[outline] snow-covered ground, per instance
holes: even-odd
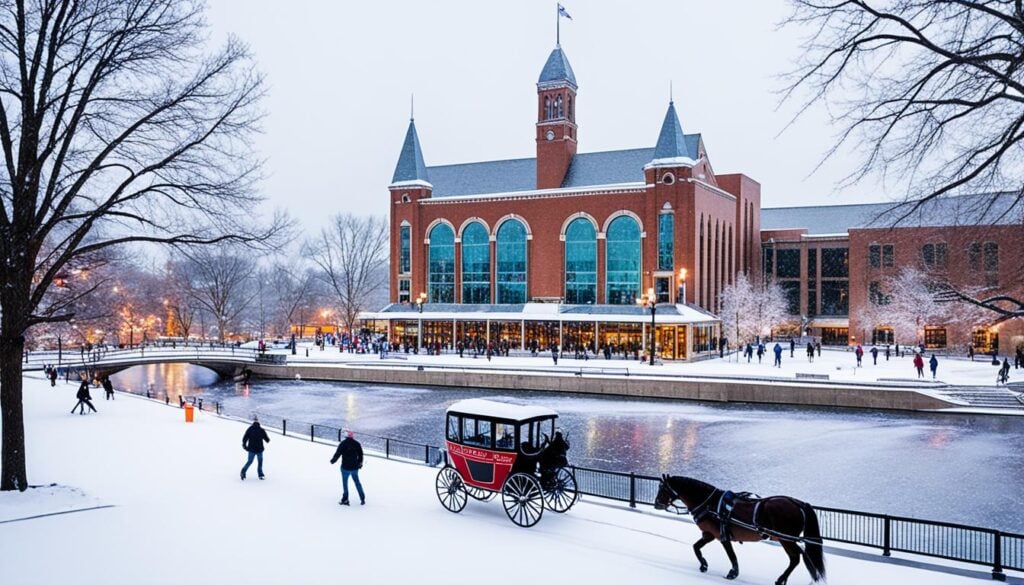
[[[587,498],[565,515],[546,514],[534,529],[518,528],[507,519],[499,502],[470,502],[460,515],[443,510],[434,493],[435,469],[370,457],[361,474],[367,494],[367,506],[339,507],[340,481],[337,467],[328,464],[333,447],[273,434],[264,460],[268,481],[240,481],[237,473],[245,458],[240,443],[245,425],[201,412],[195,424],[184,424],[182,411],[119,393],[115,402],[97,401],[99,414],[71,415],[74,387],[61,385],[53,390],[40,380],[26,379],[25,404],[30,478],[34,484],[68,486],[0,494],[0,512],[5,520],[104,504],[112,507],[0,524],[0,584],[314,583],[476,583],[482,580],[505,579],[567,583],[721,583],[728,566],[721,548],[713,544],[705,548],[712,570],[700,575],[689,545],[699,536],[693,526],[663,513],[641,513]],[[979,582],[968,577],[828,554],[829,582],[834,585],[871,583],[942,584]],[[772,584],[787,562],[780,549],[765,543],[739,547],[741,574],[736,583]],[[810,582],[802,566],[789,582]],[[980,566],[975,576],[988,578]]]
[[[856,358],[852,349],[823,349],[822,355],[809,362],[804,351],[797,347],[793,358],[789,357],[789,346],[785,343],[781,367],[773,367],[774,356],[771,343],[760,364],[755,355],[749,364],[741,355],[738,361],[736,354],[694,362],[663,362],[653,366],[633,360],[594,358],[580,361],[567,355],[554,364],[549,352],[535,357],[493,357],[489,363],[483,355],[475,358],[468,354],[462,358],[453,353],[443,353],[439,356],[420,354],[391,353],[387,362],[392,363],[494,368],[499,369],[540,369],[550,372],[563,371],[567,373],[583,368],[594,370],[601,368],[611,374],[624,372],[678,376],[773,377],[795,379],[796,374],[827,374],[831,380],[865,383],[887,380],[918,381],[911,352],[900,358],[895,356],[885,359],[884,348],[880,350],[877,364],[873,364],[869,345],[865,349],[861,367],[856,367]],[[973,362],[963,357],[948,357],[940,355],[936,381],[957,386],[994,386],[997,370],[986,357],[978,356]],[[342,353],[336,348],[328,347],[324,350],[309,346],[300,346],[295,356],[286,351],[288,363],[355,363],[378,364],[382,362],[377,355]],[[933,381],[926,362],[924,382]],[[1010,380],[1019,379],[1011,369]]]

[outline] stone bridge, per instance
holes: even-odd
[[[128,349],[80,351],[80,350],[31,352],[26,355],[24,371],[40,371],[47,365],[88,370],[92,376],[110,375],[133,366],[169,363],[185,363],[205,367],[215,372],[222,377],[232,377],[254,364],[265,364],[284,363],[285,355],[276,353],[259,354],[256,350],[233,347],[185,346],[180,347],[153,346]]]

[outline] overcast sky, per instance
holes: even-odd
[[[232,33],[248,43],[269,83],[264,132],[257,145],[268,161],[265,191],[273,205],[287,208],[309,229],[316,229],[335,212],[386,213],[390,181],[408,122],[410,94],[414,93],[416,122],[427,165],[535,156],[536,80],[555,42],[555,1],[519,0],[498,3],[475,0],[395,0],[388,2],[327,2],[319,0],[208,0],[213,43]],[[654,146],[669,97],[670,82],[685,133],[702,132],[713,168],[720,173],[743,172],[761,183],[764,207],[873,201],[890,198],[873,185],[861,185],[838,193],[835,186],[854,162],[843,156],[815,172],[815,167],[836,136],[822,111],[814,111],[783,132],[793,113],[793,106],[778,108],[782,74],[791,70],[802,32],[776,26],[790,11],[785,0],[632,0],[628,2],[562,0],[574,20],[562,20],[562,43],[579,83],[577,114],[580,152]]]

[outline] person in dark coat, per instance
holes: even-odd
[[[872,355],[873,361],[873,365],[877,365],[877,359],[879,351],[877,347],[873,346],[870,351]]]
[[[89,384],[88,380],[83,378],[76,394],[78,401],[71,411],[72,415],[80,406],[80,415],[85,415],[85,407],[88,406],[92,412],[98,412],[91,402],[91,396],[89,390]]]
[[[936,378],[938,366],[938,362],[937,357],[933,354],[929,360],[929,364],[932,375],[934,380]]]
[[[790,340],[790,357],[793,358],[795,353],[796,342],[792,337]]]
[[[253,422],[243,435],[242,444],[243,449],[247,451],[248,455],[247,461],[241,470],[240,475],[241,479],[245,480],[247,471],[255,458],[258,463],[257,468],[259,480],[263,480],[265,477],[262,466],[263,462],[264,442],[270,442],[270,439],[266,432],[260,425],[257,417],[253,416]]]
[[[1000,383],[1005,384],[1008,382],[1010,367],[1009,363],[1008,358],[1004,358],[1002,365],[997,375],[997,385]]]
[[[354,481],[355,486],[360,498],[361,505],[365,505],[365,495],[358,473],[363,464],[363,451],[360,443],[354,439],[354,432],[350,430],[346,432],[346,438],[339,444],[334,455],[330,461],[332,465],[341,459],[341,472],[343,484],[343,495],[338,504],[349,506],[349,496],[348,485],[350,476]]]
[[[48,373],[48,377],[50,381],[51,387],[55,387],[57,378],[57,368],[51,367]]]
[[[782,346],[778,343],[776,343],[773,349],[775,360],[773,366],[781,368],[782,355],[783,351]]]
[[[114,391],[112,383],[109,376],[104,376],[102,382],[102,386],[105,391],[105,400],[114,400]]]

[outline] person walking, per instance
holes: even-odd
[[[790,357],[793,358],[794,356],[796,343],[794,339],[791,336],[790,343]]]
[[[855,348],[856,362],[857,367],[862,367],[862,359],[864,352],[862,347],[859,343]]]
[[[555,366],[557,366],[558,358],[558,347],[556,344],[552,344],[551,347],[551,352],[553,361]]]
[[[105,400],[114,400],[114,391],[112,383],[109,376],[104,376],[102,380],[102,386],[105,391]]]
[[[80,415],[85,415],[85,407],[88,406],[92,412],[97,412],[97,410],[91,402],[91,396],[89,390],[89,383],[87,379],[83,377],[82,381],[76,394],[78,401],[70,414],[74,414],[76,409],[80,408]]]
[[[891,346],[887,344],[885,350],[885,355],[886,361],[890,361],[891,351]]]
[[[916,352],[913,359],[913,364],[917,371],[919,379],[924,376],[923,372],[924,368],[924,361],[920,353]]]
[[[781,368],[781,365],[783,349],[781,345],[777,342],[773,349],[774,355],[775,357],[773,367],[777,367]]]
[[[753,356],[754,352],[752,344],[748,342],[746,345],[745,349],[745,353],[748,363],[750,363]]]
[[[938,366],[938,360],[934,352],[929,361],[930,370],[934,380],[936,377]]]
[[[1003,363],[997,375],[997,386],[999,383],[1006,384],[1008,381],[1010,366],[1008,358],[1004,358]]]
[[[812,342],[808,341],[806,351],[809,363],[813,363],[814,359],[814,347]]]
[[[341,471],[343,486],[343,495],[338,504],[349,506],[349,494],[348,485],[350,476],[353,480],[360,499],[360,504],[365,506],[365,495],[358,473],[363,464],[363,451],[360,443],[354,439],[353,431],[347,430],[345,439],[339,443],[335,453],[329,462],[333,465],[341,458]]]
[[[879,351],[877,347],[878,346],[873,346],[870,351],[872,355],[873,361],[873,365],[877,365],[877,359]]]
[[[816,341],[815,344],[815,348],[817,355],[817,357],[821,358],[821,352],[822,350],[820,341]]]
[[[252,424],[248,428],[243,436],[242,443],[243,449],[247,451],[248,455],[246,463],[241,470],[240,475],[241,480],[245,480],[247,471],[255,458],[258,462],[257,466],[258,478],[263,481],[265,477],[262,466],[263,462],[264,442],[270,442],[270,439],[266,432],[260,425],[257,416],[254,416]]]
[[[757,350],[757,354],[759,365],[762,361],[762,359],[765,352],[765,348],[764,344],[759,342],[758,345]]]
[[[48,377],[50,381],[51,387],[55,387],[58,374],[57,372],[57,368],[51,367],[49,372]]]

